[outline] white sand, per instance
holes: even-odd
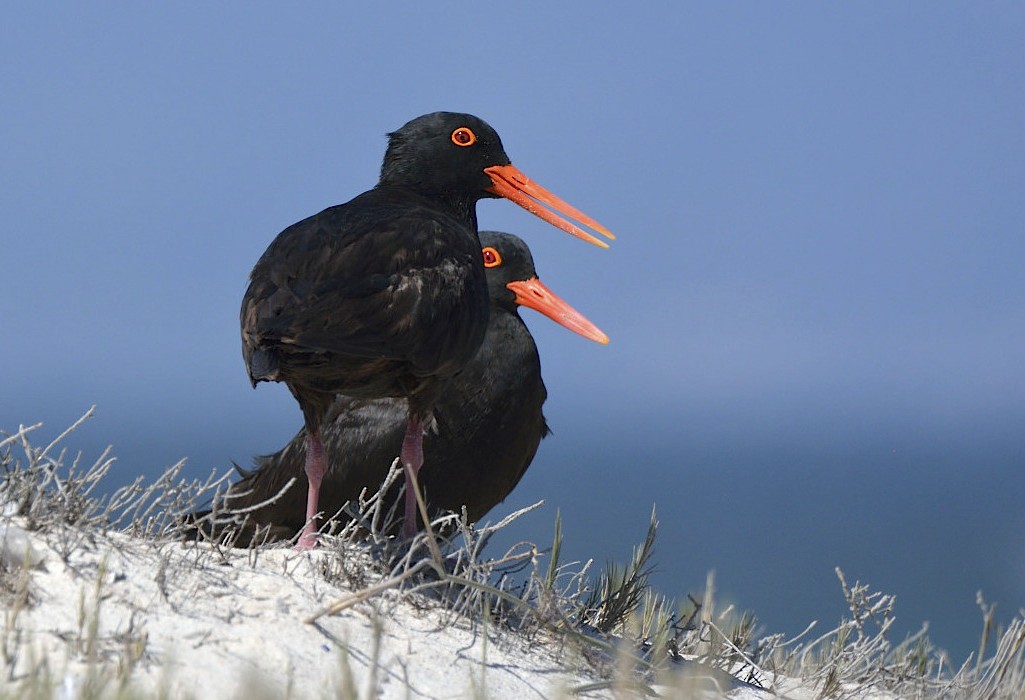
[[[0,520],[0,553],[5,557],[3,649],[16,672],[0,680],[0,691],[25,685],[28,674],[44,669],[52,679],[55,698],[78,699],[89,684],[89,668],[101,668],[112,698],[120,677],[133,696],[228,698],[486,698],[633,697],[607,688],[574,695],[569,691],[601,680],[592,666],[572,645],[541,634],[529,639],[506,630],[484,629],[420,596],[388,590],[335,615],[324,615],[311,624],[303,621],[327,605],[352,593],[348,586],[325,573],[336,554],[327,549],[301,554],[285,547],[258,551],[216,550],[205,544],[143,541],[120,533],[24,532],[20,517]],[[684,670],[692,677],[678,687],[659,689],[665,698],[764,700],[778,696],[733,683],[726,675],[695,665]],[[776,678],[777,689],[793,700],[811,700],[816,692],[791,680]],[[27,583],[29,603],[23,607],[12,591]],[[854,691],[855,697],[881,697]]]
[[[489,697],[542,698],[559,695],[562,690],[597,680],[569,650],[552,644],[529,644],[514,634],[490,629],[486,643],[484,630],[431,605],[417,609],[393,592],[386,592],[354,608],[309,624],[302,621],[324,606],[353,591],[328,583],[319,569],[332,554],[328,551],[298,552],[286,548],[262,550],[255,559],[246,551],[227,550],[225,558],[205,545],[167,543],[159,546],[117,534],[77,540],[66,562],[58,550],[62,535],[29,535],[41,564],[29,570],[31,605],[16,617],[16,627],[27,635],[18,667],[24,672],[35,658],[48,658],[52,669],[70,661],[66,682],[68,692],[82,683],[90,652],[86,647],[90,622],[98,617],[95,655],[115,661],[130,643],[146,651],[130,675],[133,687],[142,692],[165,687],[172,697],[282,697],[290,687],[293,697],[336,697],[338,689],[351,682],[362,698],[452,698],[473,696],[475,685]]]
[[[320,617],[314,625],[302,621],[323,606],[352,592],[327,582],[320,569],[331,552],[298,553],[288,549],[264,550],[254,560],[250,553],[228,550],[225,558],[203,545],[168,543],[159,547],[117,533],[79,541],[65,563],[54,546],[61,536],[29,534],[34,548],[45,560],[29,572],[30,606],[18,615],[15,626],[25,634],[18,668],[24,673],[34,659],[47,658],[51,669],[71,669],[61,674],[68,698],[83,683],[90,653],[107,660],[113,669],[129,644],[145,652],[130,673],[132,687],[144,692],[166,687],[171,697],[283,697],[289,689],[293,697],[337,697],[339,689],[351,682],[361,698],[438,698],[471,697],[482,687],[487,697],[544,698],[561,695],[563,690],[595,680],[568,645],[530,643],[508,632],[485,631],[432,605],[419,609],[390,591],[336,615]],[[89,624],[98,617],[95,651],[88,650]]]

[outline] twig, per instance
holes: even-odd
[[[303,620],[307,624],[312,624],[321,617],[337,613],[365,600],[375,596],[384,591],[394,587],[411,577],[433,562],[422,560],[401,574],[390,578],[366,589],[340,599],[329,605],[322,608]]]
[[[11,443],[18,441],[19,439],[23,439],[26,434],[43,426],[43,422],[38,422],[30,426],[26,426],[20,425],[18,431],[12,434],[6,438],[0,441],[0,449]]]
[[[39,459],[46,457],[51,449],[93,415],[97,406],[93,405],[84,414],[46,446],[39,454]]]

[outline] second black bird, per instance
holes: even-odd
[[[455,376],[434,404],[435,426],[424,439],[425,460],[420,479],[430,512],[466,508],[470,521],[476,521],[505,498],[522,478],[548,428],[541,409],[547,395],[535,342],[517,312],[518,305],[533,308],[586,338],[607,344],[607,336],[538,281],[530,251],[522,240],[510,234],[484,231],[480,235],[490,301],[490,318],[482,345],[471,361]],[[362,399],[340,396],[328,410],[321,433],[329,466],[321,484],[320,507],[334,514],[348,501],[355,501],[362,490],[377,491],[402,445],[407,418],[407,401],[398,398]],[[271,539],[288,539],[305,524],[304,466],[307,436],[304,428],[282,451],[257,459],[257,468],[231,487],[220,508],[224,511],[244,511],[238,542],[245,545],[258,530]],[[391,503],[397,496],[397,488],[385,497]]]

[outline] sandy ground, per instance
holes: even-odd
[[[257,556],[232,550],[221,556],[205,545],[153,544],[114,533],[78,539],[65,559],[57,536],[29,535],[36,566],[28,568],[29,605],[14,620],[22,642],[15,676],[27,674],[37,659],[46,658],[69,696],[86,681],[87,660],[92,656],[115,668],[132,666],[129,676],[133,687],[146,692],[164,688],[173,697],[337,697],[339,689],[353,687],[360,697],[405,698],[471,697],[481,689],[486,697],[543,698],[561,695],[564,690],[597,680],[568,648],[523,640],[510,633],[484,632],[434,606],[415,606],[390,591],[341,613],[307,623],[303,620],[326,604],[352,593],[345,587],[328,583],[322,571],[329,551],[300,553],[287,549],[264,550]],[[4,606],[9,616],[14,607],[9,599]]]
[[[247,551],[214,549],[205,544],[148,541],[122,534],[66,530],[44,534],[24,531],[18,517],[0,520],[0,554],[4,559],[2,652],[11,674],[0,680],[0,691],[23,688],[33,674],[49,677],[52,687],[42,697],[79,698],[99,676],[115,694],[119,683],[134,697],[205,698],[507,698],[612,697],[635,696],[605,687],[580,693],[581,688],[603,680],[592,664],[571,645],[541,634],[531,638],[473,623],[422,597],[388,590],[342,612],[307,621],[315,612],[353,592],[331,565],[331,549],[300,553],[287,548]],[[712,677],[661,692],[663,696],[760,700],[777,696],[732,682],[726,674],[712,672]],[[815,697],[797,683],[777,680],[777,687],[796,700]],[[689,668],[691,675],[705,676],[706,668]]]

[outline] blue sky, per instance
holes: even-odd
[[[187,457],[194,476],[281,447],[302,421],[283,387],[249,388],[240,356],[237,313],[250,267],[281,228],[374,185],[388,132],[416,115],[439,109],[474,112],[497,128],[515,165],[619,234],[609,252],[583,245],[504,201],[481,203],[481,227],[517,232],[531,244],[542,279],[612,336],[608,348],[586,343],[530,312],[550,394],[547,414],[555,431],[508,506],[546,497],[547,508],[523,525],[523,535],[546,539],[556,508],[562,512],[573,556],[626,559],[655,502],[662,521],[657,584],[675,596],[696,590],[713,567],[726,594],[761,616],[771,631],[843,613],[833,565],[898,595],[898,616],[910,630],[929,618],[934,638],[959,652],[973,649],[979,587],[1008,614],[1025,604],[1025,302],[1025,8],[1018,4],[878,4],[661,3],[626,12],[620,4],[446,3],[427,7],[271,4],[50,6],[36,2],[6,9],[0,44],[0,198],[3,276],[1,429],[43,420],[51,437],[95,402],[98,416],[72,439],[89,457],[112,442],[124,481]]]

